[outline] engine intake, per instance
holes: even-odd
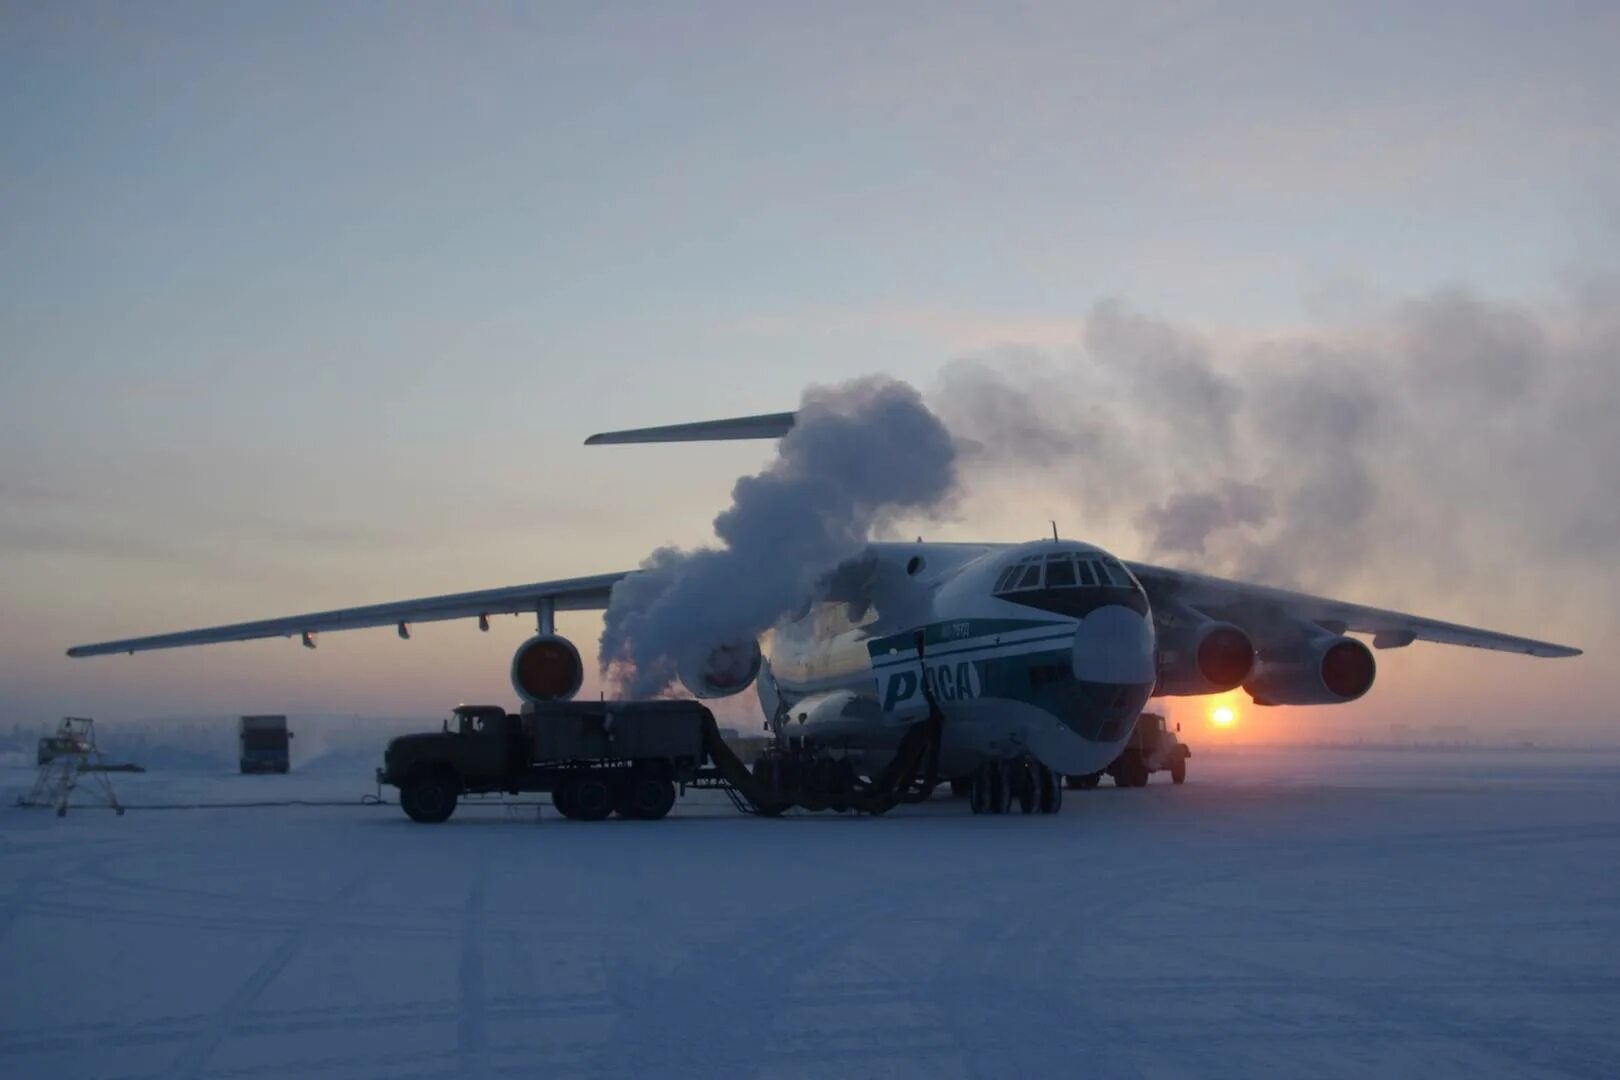
[[[1328,635],[1262,653],[1251,676],[1242,685],[1258,705],[1302,705],[1343,703],[1362,697],[1372,687],[1376,673],[1376,663],[1370,650],[1360,641],[1349,637]]]
[[[1238,626],[1201,617],[1172,614],[1157,626],[1158,656],[1158,683],[1154,692],[1165,697],[1222,693],[1240,686],[1249,676],[1255,664],[1255,650],[1247,633]]]
[[[583,666],[579,652],[569,640],[560,636],[540,634],[526,640],[514,654],[510,672],[512,686],[522,701],[533,704],[569,700],[578,692],[583,680]]]
[[[761,667],[762,655],[757,641],[749,641],[719,646],[711,650],[696,662],[688,660],[678,665],[677,672],[682,685],[695,697],[705,699],[727,697],[742,691],[753,683]]]

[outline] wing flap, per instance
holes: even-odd
[[[621,572],[319,612],[77,646],[67,649],[67,655],[74,658],[117,653],[125,653],[217,643],[434,621],[539,611],[543,601],[550,601],[555,610],[598,610],[606,608],[613,584],[627,575]]]

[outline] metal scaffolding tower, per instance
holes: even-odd
[[[63,719],[55,736],[42,741],[42,749],[50,752],[40,764],[36,780],[29,794],[18,801],[21,806],[54,807],[58,817],[65,816],[72,796],[76,790],[84,792],[97,805],[108,805],[120,815],[124,813],[106,773],[94,735],[94,720],[87,718],[68,717]]]

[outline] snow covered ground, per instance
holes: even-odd
[[[0,1077],[41,1077],[1055,1076],[1613,1076],[1620,1072],[1620,753],[1269,750],[1198,754],[1187,786],[1072,793],[1058,818],[977,818],[947,798],[876,820],[805,815],[776,821],[742,818],[712,795],[689,797],[666,822],[581,824],[495,806],[464,808],[447,826],[414,826],[394,806],[189,810],[51,813],[10,807],[32,770],[12,763],[0,775]],[[375,758],[354,755],[318,761],[285,778],[192,769],[113,778],[127,803],[359,797]]]

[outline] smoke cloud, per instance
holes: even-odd
[[[874,378],[806,392],[795,428],[779,442],[777,458],[761,473],[737,481],[730,505],[713,523],[719,546],[694,550],[659,549],[615,588],[605,615],[600,654],[604,672],[624,695],[649,697],[670,687],[682,666],[698,667],[716,645],[751,641],[803,606],[809,596],[835,578],[834,571],[856,559],[870,540],[902,516],[935,516],[948,508],[955,489],[957,452],[950,435],[913,387],[893,380]]]
[[[1611,568],[1620,548],[1620,335],[1620,282],[1585,281],[1557,302],[1537,306],[1489,299],[1451,288],[1375,309],[1354,320],[1247,343],[1215,341],[1109,302],[1092,308],[1075,348],[1037,352],[1016,348],[956,362],[945,372],[937,404],[952,429],[973,445],[965,488],[974,491],[987,476],[1017,475],[1028,489],[1060,492],[1061,505],[1031,508],[1033,519],[1071,509],[1091,531],[1128,526],[1139,534],[1145,556],[1251,580],[1327,590],[1371,566],[1454,592],[1488,580],[1496,593],[1533,589],[1525,558],[1588,569],[1611,593],[1617,589]]]
[[[1215,491],[1179,492],[1160,503],[1148,506],[1138,518],[1138,527],[1149,536],[1150,547],[1155,551],[1205,555],[1207,539],[1216,531],[1243,525],[1262,526],[1273,513],[1272,493],[1256,485],[1225,481]]]

